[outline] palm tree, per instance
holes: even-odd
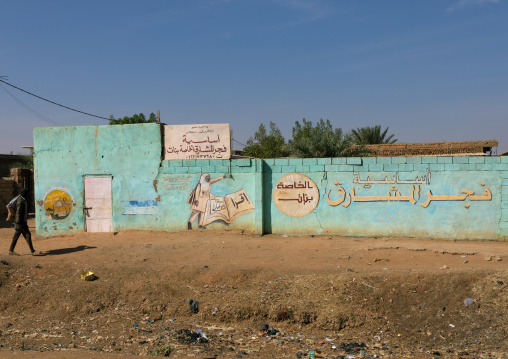
[[[354,128],[351,132],[353,139],[355,143],[360,145],[381,144],[392,144],[398,141],[397,139],[393,139],[394,133],[387,137],[388,126],[385,131],[381,132],[381,125],[377,125],[379,126],[358,128],[355,131]]]
[[[303,124],[296,120],[293,130],[293,138],[289,141],[289,145],[292,156],[304,158],[348,157],[357,157],[369,155],[369,151],[357,146],[352,146],[354,142],[352,135],[348,133],[343,133],[341,128],[334,128],[329,120],[320,119],[314,127],[311,120],[302,119]]]

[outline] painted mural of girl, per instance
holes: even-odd
[[[209,174],[206,173],[201,175],[199,182],[189,196],[188,203],[191,204],[192,213],[191,214],[188,223],[188,230],[192,230],[192,224],[195,220],[198,215],[199,217],[198,222],[198,226],[202,226],[204,218],[204,213],[206,210],[206,206],[207,202],[210,198],[211,192],[211,184],[212,184],[227,177],[225,175],[217,178],[211,179]]]

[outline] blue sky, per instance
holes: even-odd
[[[1,0],[0,5],[0,76],[8,76],[9,83],[58,103],[103,117],[120,117],[160,110],[162,121],[169,124],[230,123],[235,141],[243,143],[264,123],[275,122],[288,140],[295,121],[327,119],[345,131],[358,127],[383,125],[401,142],[467,141],[495,139],[499,141],[498,154],[508,151],[508,0],[361,0],[182,0],[160,1],[103,0],[75,1]],[[67,126],[108,124],[106,120],[82,115],[45,102],[3,84],[0,90],[0,153],[22,152],[21,145],[32,145],[32,129],[55,122]]]

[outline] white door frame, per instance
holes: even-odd
[[[83,175],[84,187],[84,204],[83,208],[85,220],[85,227],[87,232],[112,232],[113,227],[112,222],[112,180],[113,176],[109,175]]]

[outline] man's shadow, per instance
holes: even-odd
[[[13,222],[7,222],[3,215],[0,218],[0,228],[13,228],[14,230],[14,226]]]
[[[46,251],[42,254],[43,256],[52,255],[59,255],[72,253],[82,251],[88,249],[96,249],[97,247],[88,246],[84,245],[80,245],[80,246],[69,248],[63,248],[50,250]]]

